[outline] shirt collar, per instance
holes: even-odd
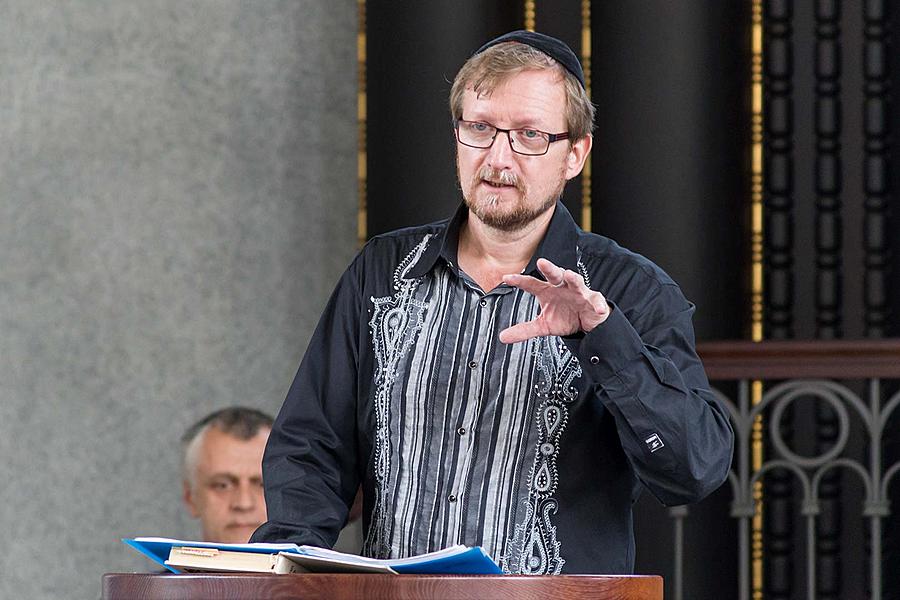
[[[569,270],[577,270],[577,244],[579,229],[571,215],[561,201],[557,201],[555,209],[546,233],[528,264],[523,271],[524,274],[533,275],[543,279],[536,267],[537,258],[545,258],[556,265]]]
[[[576,241],[579,230],[571,215],[562,203],[558,201],[544,238],[540,242],[536,251],[523,271],[524,274],[535,275],[543,279],[536,267],[536,260],[542,257],[565,269],[577,270],[577,260]],[[421,277],[430,271],[441,259],[448,264],[453,271],[458,273],[457,258],[459,232],[462,224],[468,217],[468,209],[463,202],[454,215],[429,241],[427,248],[423,251],[415,265],[404,276],[411,279]]]
[[[457,270],[457,262],[458,240],[461,225],[468,217],[468,209],[463,202],[458,208],[453,217],[442,225],[438,232],[429,240],[428,245],[414,265],[407,271],[405,278],[412,279],[421,277],[434,268],[439,259],[443,259],[453,270]]]

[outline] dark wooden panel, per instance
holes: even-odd
[[[792,3],[788,0],[769,0],[764,3],[763,19],[764,29],[763,66],[764,114],[764,271],[764,331],[769,339],[789,339],[794,337],[795,313],[795,274],[794,155],[793,157],[795,107],[792,95],[792,81],[794,69],[793,29],[792,24],[793,16]]]
[[[889,34],[890,28],[890,16],[884,2],[866,2],[864,9],[864,131],[864,161],[863,176],[865,217],[864,222],[864,273],[865,336],[870,337],[881,337],[886,335],[893,308],[889,301],[890,241],[891,237],[889,219],[891,192],[890,163],[893,141],[890,136],[892,107],[890,68],[891,46]]]
[[[764,180],[763,329],[768,339],[790,339],[795,337],[796,287],[795,265],[795,163],[794,159],[795,105],[793,95],[794,55],[793,26],[794,13],[792,0],[766,0],[763,4],[763,76]],[[793,593],[795,518],[793,495],[794,479],[786,470],[776,470],[767,476],[765,483],[765,510],[763,514],[764,543],[763,566],[765,595],[772,600],[790,599]],[[792,441],[794,434],[794,410],[790,406],[779,431],[783,439]]]

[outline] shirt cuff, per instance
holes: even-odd
[[[578,358],[582,365],[582,369],[590,373],[595,381],[601,382],[613,376],[631,362],[640,358],[643,348],[643,342],[622,311],[610,301],[611,312],[605,321],[581,337],[572,336],[563,338],[572,351]]]

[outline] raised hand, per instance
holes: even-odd
[[[603,295],[587,287],[582,276],[573,271],[564,269],[541,257],[537,262],[537,268],[545,276],[546,282],[530,276],[518,274],[510,274],[503,277],[503,282],[535,295],[541,307],[540,313],[534,320],[514,325],[500,332],[500,341],[508,344],[520,342],[536,337],[551,335],[565,336],[580,332],[588,332],[606,320],[611,310]]]

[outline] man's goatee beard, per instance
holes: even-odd
[[[553,206],[560,197],[565,183],[564,178],[554,194],[547,198],[538,207],[530,207],[528,192],[525,186],[516,175],[508,171],[501,171],[484,166],[475,174],[468,189],[468,193],[464,193],[464,200],[467,207],[478,219],[491,228],[506,232],[513,232],[521,230]],[[479,203],[475,200],[476,187],[483,181],[513,186],[520,192],[521,198],[516,206],[507,211],[500,211],[494,210],[500,199],[500,194],[486,196],[483,202]]]

